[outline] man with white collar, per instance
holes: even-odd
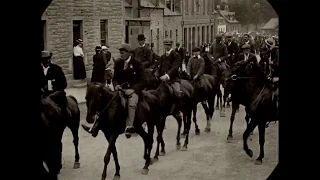
[[[160,77],[160,80],[165,81],[167,81],[173,89],[174,93],[175,102],[176,102],[173,107],[171,113],[178,108],[179,110],[181,96],[180,87],[181,80],[179,78],[178,72],[181,65],[181,58],[179,54],[174,50],[173,51],[172,45],[173,41],[167,39],[164,43],[166,52],[160,58],[155,67],[159,67],[155,73],[156,77]]]
[[[250,60],[250,62],[252,62],[258,64],[257,58],[256,58],[255,54],[254,54],[250,52],[251,46],[249,44],[244,44],[242,47],[242,51],[244,52],[239,55],[239,60],[237,61],[242,61],[246,62]]]
[[[184,50],[181,46],[179,42],[176,43],[176,47],[175,51],[180,55],[181,62],[182,64],[180,65],[184,64],[182,63],[185,62],[185,56],[184,58],[185,55]]]
[[[230,66],[234,64],[234,62],[235,64],[238,56],[239,48],[237,44],[233,41],[232,40],[232,36],[231,34],[227,34],[226,37],[226,43],[225,43],[227,47],[228,51],[228,63]]]
[[[204,87],[204,75],[205,61],[200,55],[200,48],[196,47],[192,49],[193,55],[189,60],[187,66],[187,73],[196,84],[195,85],[195,90],[197,93],[201,98],[204,98],[204,92],[205,94]],[[201,103],[205,103],[203,99]]]
[[[243,36],[242,42],[240,43],[239,47],[241,47],[246,44],[250,45],[250,52],[255,54],[255,51],[253,43],[250,41],[250,35],[247,33],[246,32]],[[242,53],[242,49],[240,49],[240,53]]]
[[[149,68],[152,64],[152,53],[151,49],[146,46],[145,41],[146,39],[144,35],[143,34],[139,34],[137,39],[139,44],[139,47],[138,47],[134,50],[135,58],[141,61],[143,68]]]

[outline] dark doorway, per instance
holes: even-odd
[[[125,43],[128,43],[129,45],[129,22],[127,21],[125,21]]]
[[[73,21],[73,44],[74,42],[73,46],[77,45],[76,44],[76,40],[79,39],[83,39],[82,28],[83,30],[82,24],[83,26],[82,21],[83,20],[77,20]]]
[[[46,48],[46,22],[45,20],[41,20],[41,36],[40,47],[41,51],[45,50]]]

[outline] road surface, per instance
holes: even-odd
[[[170,115],[167,120],[166,129],[164,133],[164,138],[166,145],[166,156],[160,156],[158,162],[150,166],[148,175],[142,175],[141,171],[144,164],[143,153],[143,141],[139,136],[126,139],[123,134],[118,138],[116,146],[118,151],[119,161],[121,168],[120,172],[122,180],[265,180],[270,174],[276,166],[278,159],[278,124],[271,124],[266,130],[265,157],[262,165],[254,165],[254,159],[257,158],[259,151],[259,146],[257,128],[252,136],[252,141],[249,140],[249,146],[253,151],[254,155],[252,159],[246,155],[242,148],[242,134],[245,129],[245,118],[244,108],[241,106],[234,123],[233,134],[234,140],[230,143],[226,142],[228,131],[231,108],[226,108],[226,117],[219,117],[219,112],[215,110],[215,115],[212,124],[212,128],[210,134],[203,131],[206,124],[204,111],[199,105],[197,117],[199,126],[201,132],[200,136],[195,136],[194,127],[193,123],[190,133],[190,137],[188,151],[177,151],[175,145],[176,141],[177,123]],[[63,138],[63,167],[59,176],[59,180],[96,180],[101,179],[103,164],[103,158],[107,148],[107,143],[101,131],[97,138],[93,138],[80,127],[79,132],[80,141],[79,150],[81,167],[78,169],[73,169],[74,151],[72,135],[69,129],[65,130]],[[112,156],[107,171],[107,180],[113,179],[115,168]],[[85,123],[86,108],[85,104],[81,104],[81,123]],[[154,155],[156,145],[154,143],[152,153]],[[181,142],[185,142],[183,137]]]

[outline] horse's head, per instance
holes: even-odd
[[[233,88],[234,84],[237,79],[237,77],[242,75],[243,71],[245,68],[244,64],[243,62],[239,62],[237,63],[236,63],[232,66],[226,69],[222,72],[221,81],[220,81],[223,86],[224,89],[229,90]]]
[[[87,112],[86,121],[89,123],[93,123],[95,119],[95,115],[102,112],[100,112],[104,107],[105,104],[108,103],[107,97],[108,98],[112,93],[106,86],[105,88],[105,84],[101,83],[88,83],[87,86],[87,90],[85,100],[86,98]]]
[[[173,93],[173,89],[170,87],[168,83],[164,81],[164,82],[161,83],[157,89],[158,93],[158,97],[160,101],[161,104],[166,104],[169,102],[167,101],[171,99],[172,98],[168,98],[168,97],[172,97]]]
[[[146,85],[147,89],[156,89],[159,85],[159,81],[155,74],[155,73],[157,69],[147,69],[145,70],[146,80]]]

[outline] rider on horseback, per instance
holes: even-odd
[[[222,35],[218,34],[217,36],[216,34],[216,41],[214,45],[212,47],[211,45],[210,54],[215,58],[213,59],[221,61],[223,59],[221,58],[227,57],[228,53],[228,51],[227,46],[223,43],[222,39]]]
[[[123,44],[119,49],[121,57],[115,64],[115,71],[113,81],[114,87],[115,85],[115,90],[123,90],[125,95],[128,99],[128,114],[126,122],[127,126],[125,130],[125,134],[127,138],[130,138],[133,133],[135,133],[135,129],[133,125],[135,117],[136,109],[138,102],[140,96],[144,87],[145,79],[145,73],[142,67],[142,63],[138,60],[132,57],[131,54],[132,50],[131,45],[127,44]],[[97,136],[99,129],[98,125],[96,120],[95,123],[91,129],[83,125],[82,125],[85,130],[90,133],[95,137]],[[127,87],[119,86],[126,83]]]
[[[63,117],[69,117],[69,114],[67,110],[67,102],[65,90],[67,86],[67,82],[64,73],[59,65],[53,64],[51,62],[52,53],[48,51],[42,51],[41,54],[41,72],[42,70],[41,77],[41,93],[43,97],[45,97],[55,93],[55,95],[51,97],[54,102],[58,104],[61,109],[63,115],[66,115]],[[60,93],[56,93],[54,92],[59,92]]]
[[[204,96],[205,90],[203,86],[204,86],[204,73],[205,63],[204,59],[200,56],[200,48],[196,47],[192,49],[193,55],[188,62],[187,67],[187,71],[188,75],[192,78],[193,81],[198,81],[199,95],[203,97],[203,101],[205,101],[204,99],[205,95]],[[206,102],[202,102],[204,103]]]
[[[180,106],[181,100],[181,94],[180,85],[181,81],[179,78],[179,73],[178,75],[179,68],[182,64],[180,55],[172,48],[172,45],[173,41],[169,41],[167,40],[164,42],[166,53],[161,56],[160,59],[157,64],[156,67],[160,67],[156,70],[155,74],[158,78],[159,76],[161,81],[167,81],[171,86],[173,90],[175,101],[175,103],[172,108],[171,112],[173,112],[176,108]],[[181,111],[180,114],[181,116]]]
[[[226,37],[226,43],[225,43],[227,47],[228,53],[228,61],[229,59],[228,63],[230,66],[234,64],[234,62],[235,64],[238,56],[239,50],[238,44],[233,41],[232,40],[232,36],[231,34],[227,34]]]

